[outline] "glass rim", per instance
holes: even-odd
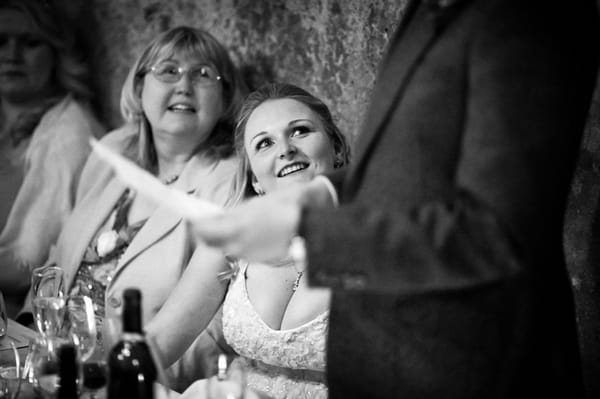
[[[47,266],[43,266],[37,267],[32,270],[32,274],[48,271],[46,270],[59,270],[63,271],[65,270],[61,267],[56,265],[49,265]]]

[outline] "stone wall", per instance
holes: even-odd
[[[234,61],[247,73],[249,79],[255,86],[266,81],[279,80],[299,85],[321,98],[330,106],[342,130],[353,138],[359,127],[375,77],[377,65],[383,54],[383,50],[403,11],[406,0],[275,0],[271,1],[241,0],[175,0],[167,1],[131,0],[78,0],[88,11],[85,35],[92,48],[91,57],[95,66],[96,85],[101,115],[109,127],[117,127],[121,122],[118,105],[121,87],[130,66],[143,47],[159,32],[178,25],[203,27],[229,48]]]

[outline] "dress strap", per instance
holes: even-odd
[[[247,269],[248,263],[246,260],[240,259],[230,256],[225,257],[229,267],[228,269],[224,271],[219,273],[217,277],[220,281],[224,281],[228,280],[230,283],[234,283],[240,275],[245,277],[245,274]]]

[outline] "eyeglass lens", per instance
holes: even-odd
[[[163,82],[172,83],[178,82],[182,78],[185,73],[187,73],[193,83],[203,86],[207,86],[215,84],[221,79],[214,68],[208,65],[196,65],[189,68],[183,68],[175,63],[169,62],[164,62],[158,64],[151,68],[151,70],[155,77]]]

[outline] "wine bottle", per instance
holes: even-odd
[[[141,301],[141,292],[137,289],[125,289],[123,296],[124,307],[122,316],[123,326],[123,332],[120,339],[111,350],[108,356],[108,385],[107,389],[108,399],[117,399],[121,398],[134,399],[153,399],[154,393],[154,384],[157,379],[157,370],[149,347],[145,340],[142,330]]]
[[[63,344],[59,349],[58,355],[59,369],[59,384],[57,395],[57,399],[78,399],[78,386],[77,381],[78,373],[78,369],[75,346],[71,344]]]

